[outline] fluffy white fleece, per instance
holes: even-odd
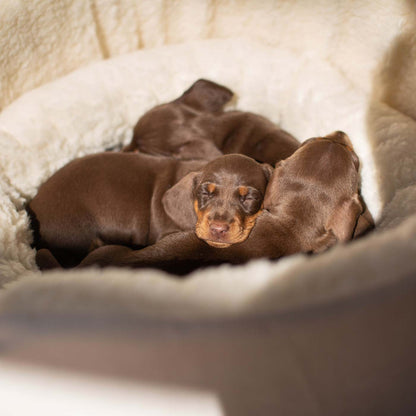
[[[43,69],[34,65],[15,68],[16,76],[12,77],[12,66],[6,64],[7,86],[3,83],[3,104],[14,101],[0,113],[0,284],[5,285],[0,297],[0,311],[24,313],[77,312],[153,314],[183,317],[220,316],[296,308],[384,285],[416,273],[416,141],[416,124],[413,117],[412,97],[407,92],[416,88],[411,56],[404,58],[416,48],[416,41],[406,35],[411,18],[405,2],[348,2],[349,8],[328,0],[316,1],[311,9],[302,2],[264,2],[260,8],[257,2],[181,2],[175,7],[152,1],[130,2],[119,2],[92,2],[92,9],[84,10],[81,1],[68,2],[66,16],[69,22],[62,34],[52,30],[60,21],[60,11],[54,8],[45,14],[43,24],[37,29],[42,39],[48,27],[54,48]],[[362,193],[378,224],[377,232],[361,240],[339,246],[320,256],[311,257],[296,255],[277,262],[255,261],[244,267],[224,266],[197,272],[182,282],[155,270],[136,271],[113,269],[40,273],[35,266],[24,203],[35,195],[38,186],[72,158],[129,142],[135,122],[148,108],[176,97],[201,76],[222,83],[235,91],[238,97],[235,107],[264,114],[302,140],[341,129],[348,133],[362,162]],[[88,62],[134,50],[140,45],[147,48],[82,67],[55,81],[44,83]],[[30,5],[24,18],[33,19],[48,2],[39,2],[41,9]],[[9,21],[13,5],[6,0],[0,20]],[[10,45],[11,34],[0,30],[0,45]],[[65,40],[71,47],[79,42],[78,49],[61,48],[67,29],[70,34]],[[35,59],[26,49],[18,54],[18,59]],[[396,78],[398,55],[402,61],[400,79]],[[22,38],[15,37],[11,46],[16,47]],[[215,35],[223,39],[202,40]],[[68,62],[71,49],[75,62]],[[38,49],[47,48],[41,41]]]

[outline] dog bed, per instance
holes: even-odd
[[[416,341],[410,329],[416,322],[408,293],[413,294],[416,274],[416,71],[415,7],[407,1],[294,2],[268,0],[261,2],[191,0],[175,2],[134,1],[36,1],[26,6],[3,0],[0,15],[1,74],[0,153],[0,284],[0,324],[5,330],[5,344],[12,360],[16,332],[30,338],[57,331],[85,346],[80,335],[98,331],[110,345],[119,325],[128,333],[141,333],[156,346],[150,359],[155,366],[165,355],[162,347],[166,334],[180,340],[183,355],[178,380],[162,371],[147,380],[143,367],[137,366],[135,376],[145,381],[203,387],[209,360],[225,364],[221,383],[213,374],[207,386],[221,396],[222,411],[200,400],[197,414],[386,414],[403,414],[414,406],[415,361],[410,352]],[[73,158],[106,149],[117,149],[130,141],[136,120],[149,108],[177,97],[198,78],[210,79],[231,88],[237,96],[231,107],[263,114],[301,140],[339,130],[347,132],[361,161],[362,195],[376,221],[376,229],[367,236],[315,256],[295,255],[277,261],[257,260],[243,266],[224,265],[195,272],[182,281],[158,270],[95,269],[40,272],[35,265],[32,237],[24,207],[44,180]],[[361,314],[355,333],[337,313],[341,330],[338,340],[309,336],[310,355],[290,355],[293,365],[284,364],[302,326],[292,320],[326,316],[337,326],[328,305]],[[340,342],[347,333],[358,351],[336,367],[325,366],[314,385],[312,362],[332,362],[325,353],[344,351]],[[250,368],[247,357],[224,345],[226,334],[234,333],[249,345],[260,342],[253,350],[255,366]],[[404,297],[396,317],[400,324],[385,319],[388,307],[382,303],[393,294]],[[263,379],[256,387],[232,389],[252,372]],[[278,325],[269,323],[285,318],[285,331],[293,331],[291,340],[283,339]],[[367,305],[384,307],[372,322],[366,314]],[[219,356],[207,358],[199,348],[206,341]],[[375,357],[359,356],[360,336],[368,354],[374,348]],[[360,378],[359,361],[373,363]],[[394,385],[381,382],[374,388],[375,379],[394,379]],[[46,351],[36,358],[42,363],[49,362]],[[201,343],[182,335],[192,333]],[[349,375],[349,380],[338,380],[337,375]],[[139,350],[136,359],[146,360]]]

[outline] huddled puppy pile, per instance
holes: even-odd
[[[363,234],[373,227],[373,221],[359,192],[359,160],[347,135],[340,131],[307,140],[301,144],[291,135],[260,115],[239,111],[225,111],[224,106],[234,95],[228,88],[206,80],[198,80],[175,101],[155,107],[141,117],[136,125],[131,143],[119,152],[105,152],[76,159],[58,171],[41,186],[37,194],[27,207],[34,232],[34,245],[37,250],[37,263],[40,268],[101,266],[155,267],[180,276],[200,267],[224,263],[240,264],[255,258],[275,259],[295,253],[319,253],[340,242],[344,242]]]

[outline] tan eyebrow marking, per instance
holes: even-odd
[[[248,194],[248,188],[245,186],[240,186],[238,189],[238,191],[240,195],[240,196],[244,196]]]
[[[209,183],[207,187],[208,192],[213,193],[215,190],[216,189],[216,185],[213,183]]]

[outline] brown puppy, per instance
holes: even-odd
[[[252,159],[241,155],[227,155],[210,162],[202,172],[195,175],[194,180],[194,206],[197,217],[197,221],[195,230],[198,237],[206,241],[209,245],[222,248],[244,241],[248,236],[262,207],[263,200],[267,182],[272,173],[272,166],[265,164],[259,164]],[[260,169],[264,170],[262,175]],[[179,211],[175,217],[179,216]]]
[[[224,105],[233,97],[233,92],[225,87],[207,80],[201,79],[196,82],[178,98],[171,102],[159,105],[150,110],[141,117],[134,128],[132,142],[122,150],[126,152],[137,151],[154,155],[171,156],[181,160],[198,159],[210,160],[223,154],[211,140],[212,132],[212,126],[208,124],[201,126],[198,120],[200,116],[206,117],[214,123],[216,115],[222,112]]]
[[[82,263],[82,267],[94,264],[103,266],[112,265],[131,267],[155,267],[177,274],[185,274],[198,267],[226,262],[237,264],[246,262],[251,259],[265,257],[273,259],[299,252],[319,253],[339,242],[346,242],[352,238],[359,216],[364,210],[359,193],[359,161],[346,134],[338,131],[327,136],[309,139],[289,158],[278,164],[269,182],[264,201],[264,210],[257,219],[256,224],[249,236],[243,243],[220,249],[210,246],[196,237],[194,233],[182,232],[169,235],[154,245],[141,250],[133,250],[118,246],[109,246],[92,252]]]
[[[227,88],[207,80],[198,80],[180,97],[169,103],[157,106],[146,113],[140,118],[134,129],[133,140],[123,151],[139,151],[150,154],[169,156],[183,160],[192,159],[212,159],[222,154],[239,153],[244,154],[261,162],[273,164],[288,157],[301,145],[292,135],[281,129],[264,117],[253,113],[237,111],[223,112],[223,107],[231,98],[234,94]]]
[[[35,232],[35,247],[48,248],[64,267],[74,266],[93,249],[108,244],[120,244],[138,248],[154,243],[167,234],[181,230],[194,230],[212,245],[225,246],[243,241],[248,235],[261,208],[267,182],[273,169],[269,166],[260,164],[244,155],[227,155],[209,163],[198,161],[179,161],[169,158],[138,154],[107,152],[88,156],[72,161],[57,172],[41,186],[36,197],[27,205]]]

